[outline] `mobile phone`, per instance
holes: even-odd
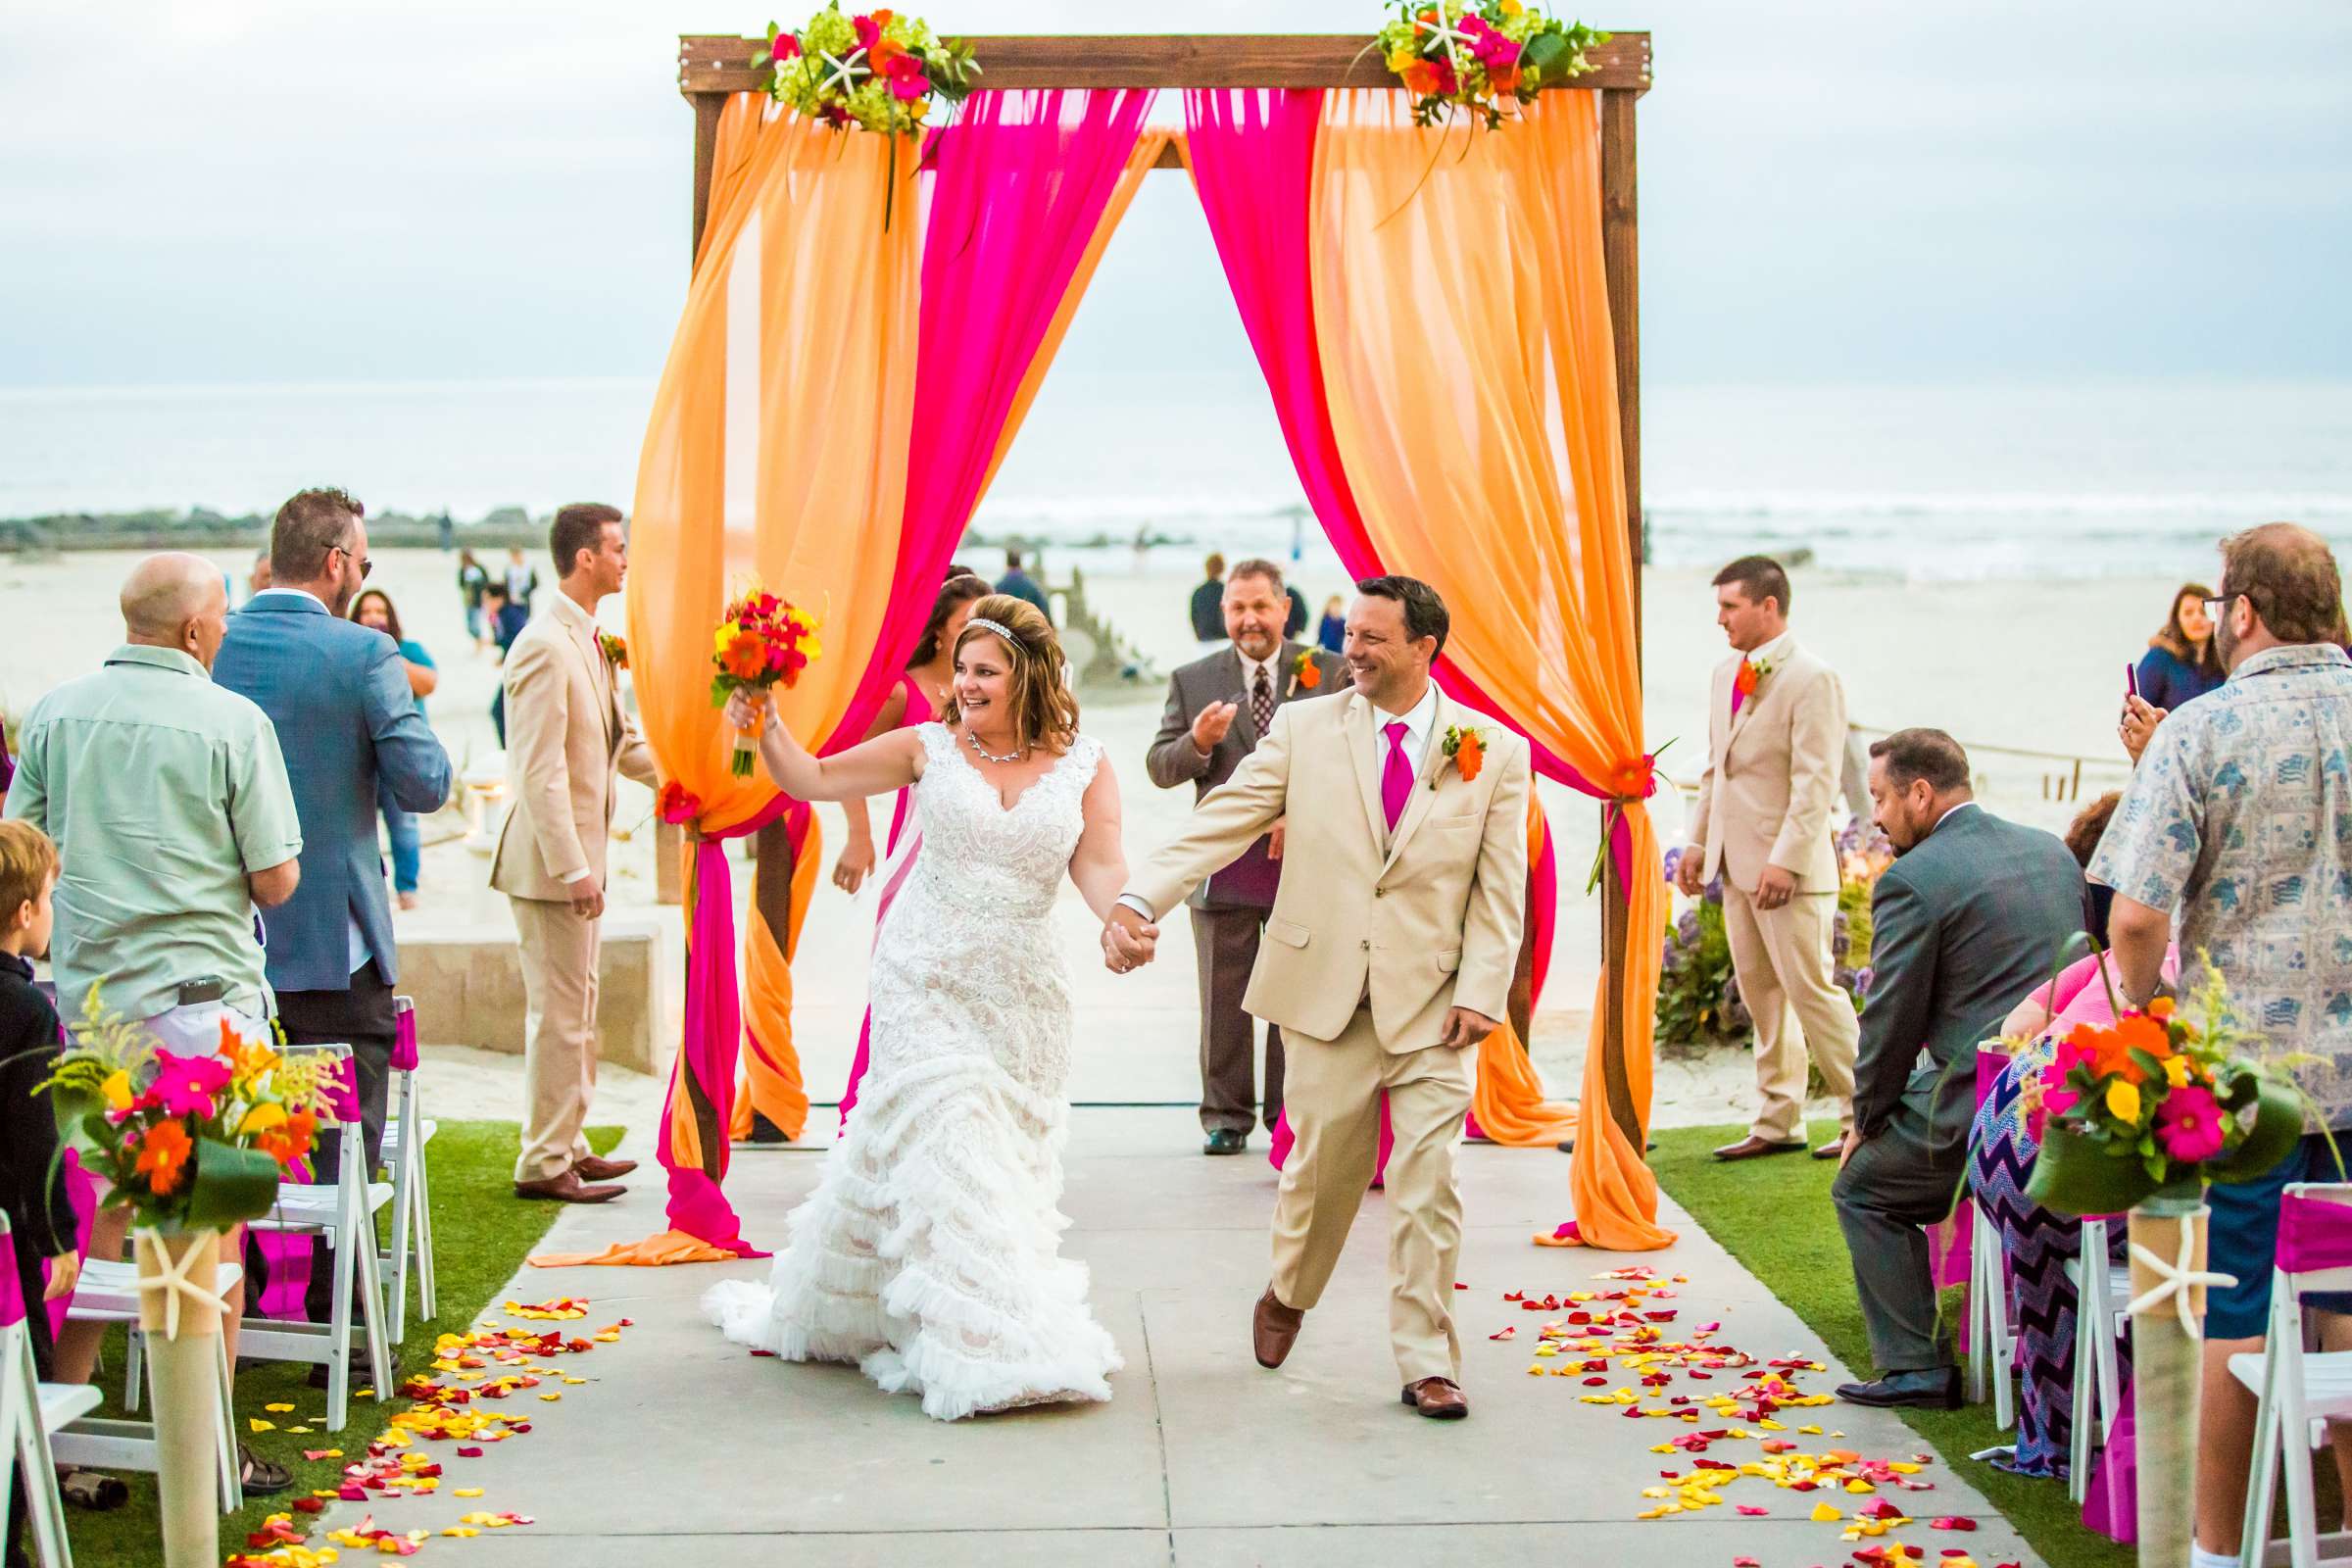
[[[2128,662],[2126,666],[2127,692],[2128,697],[2138,697],[2135,666]]]

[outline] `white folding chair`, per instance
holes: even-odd
[[[2313,1488],[2311,1450],[2325,1441],[2329,1420],[2352,1419],[2352,1351],[2317,1352],[2306,1349],[2303,1298],[2314,1293],[2352,1291],[2352,1224],[2327,1209],[2352,1205],[2352,1185],[2294,1183],[2284,1188],[2280,1204],[2278,1255],[2301,1263],[2300,1270],[2276,1269],[2265,1350],[2230,1356],[2230,1372],[2259,1396],[2252,1476],[2247,1494],[2240,1560],[2251,1565],[2265,1561],[2270,1533],[2273,1494],[2283,1467],[2289,1518],[2288,1560],[2297,1568],[2316,1568],[2322,1557]]]
[[[144,1336],[140,1333],[136,1265],[122,1261],[91,1259],[85,1261],[68,1311],[68,1320],[127,1325],[130,1339],[124,1396],[125,1408],[136,1411],[141,1403],[141,1371],[144,1364]],[[60,1462],[103,1469],[127,1469],[150,1473],[160,1472],[160,1450],[154,1425],[145,1421],[88,1418],[75,1420],[51,1435],[52,1447]],[[214,1430],[221,1508],[225,1514],[242,1507],[241,1466],[236,1447],[235,1421],[224,1337],[217,1337],[220,1396]],[[216,1272],[215,1292],[224,1299],[242,1287],[243,1269],[234,1262],[221,1262]]]
[[[49,1437],[51,1430],[87,1412],[101,1402],[98,1391],[92,1386],[39,1383],[25,1320],[27,1310],[43,1310],[43,1303],[21,1300],[14,1247],[5,1212],[0,1212],[0,1437],[24,1475],[37,1561],[45,1568],[71,1568],[73,1557],[55,1472],[57,1460]],[[10,1539],[14,1527],[10,1490],[0,1485],[0,1542]]]
[[[1969,1396],[1973,1402],[1983,1402],[1989,1396],[1994,1407],[1996,1426],[2005,1429],[2015,1425],[2015,1364],[2018,1340],[2011,1323],[2008,1282],[1998,1229],[1988,1222],[1980,1206],[1971,1215],[1970,1275],[1967,1303],[1968,1318]]]
[[[2094,1449],[2103,1449],[2111,1436],[2121,1401],[2119,1343],[2129,1329],[2128,1304],[2132,1297],[2129,1265],[2111,1261],[2108,1219],[2088,1216],[2082,1221],[2080,1253],[2064,1265],[2077,1293],[2072,1380],[2073,1420],[2070,1445],[2070,1494],[2079,1503],[2086,1498]]]
[[[344,1122],[335,1180],[308,1185],[282,1184],[271,1211],[247,1225],[250,1232],[308,1235],[314,1239],[312,1268],[320,1267],[322,1247],[334,1271],[329,1323],[247,1317],[240,1332],[240,1355],[328,1365],[327,1427],[340,1432],[347,1421],[354,1296],[358,1298],[375,1396],[379,1402],[391,1397],[381,1269],[375,1241],[374,1212],[392,1200],[392,1185],[368,1180],[360,1121]],[[347,1044],[298,1048],[327,1055],[339,1062],[351,1054]]]
[[[437,1123],[421,1114],[417,1069],[395,1066],[390,1073],[391,1113],[387,1118],[382,1141],[382,1158],[393,1188],[390,1250],[380,1264],[389,1312],[389,1338],[396,1345],[405,1339],[408,1288],[413,1268],[416,1283],[419,1319],[432,1322],[437,1315],[427,1148],[437,1130]],[[413,1028],[413,1000],[404,996],[395,999],[403,1029]]]

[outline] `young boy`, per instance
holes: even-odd
[[[39,1377],[52,1377],[53,1348],[48,1312],[41,1303],[71,1296],[80,1271],[75,1216],[57,1169],[58,1136],[49,1101],[32,1092],[47,1077],[60,1051],[60,1023],[55,1009],[34,986],[32,958],[47,953],[54,921],[52,898],[60,864],[54,846],[41,831],[22,821],[0,821],[0,1204],[8,1213],[28,1338]],[[11,1514],[21,1530],[25,1515],[21,1486],[12,1469],[11,1484],[18,1489]],[[5,1543],[10,1561],[21,1561],[19,1543]],[[40,1271],[45,1258],[51,1270],[45,1288]]]

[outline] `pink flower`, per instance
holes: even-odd
[[[861,48],[871,51],[882,35],[880,25],[871,15],[860,15],[853,18],[853,24]]]
[[[771,43],[771,61],[779,64],[790,59],[798,58],[802,52],[797,35],[789,32],[779,32]]]
[[[2194,1084],[2170,1091],[2158,1109],[2154,1131],[2156,1142],[2170,1159],[2183,1163],[2197,1163],[2212,1158],[2223,1151],[2227,1127],[2221,1107],[2210,1091]]]
[[[150,1092],[168,1116],[211,1116],[215,1111],[214,1096],[229,1084],[233,1064],[220,1055],[182,1056],[167,1052],[158,1052],[159,1074]]]

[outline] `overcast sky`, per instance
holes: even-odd
[[[1651,29],[1658,84],[1641,110],[1643,344],[1652,382],[2073,379],[2090,376],[2342,376],[2352,364],[2352,12],[2347,0],[2269,0],[2243,7],[2082,0],[1617,0],[1591,21]],[[686,270],[691,118],[673,83],[676,32],[763,28],[770,12],[714,0],[10,0],[0,27],[0,385],[654,375],[666,347]],[[1184,312],[1230,312],[1179,176],[1160,174],[1122,238],[1139,256],[1105,271],[1072,355],[1115,356],[1124,318],[1181,365]],[[1381,8],[1361,0],[924,0],[931,21],[954,31],[1369,30]]]

